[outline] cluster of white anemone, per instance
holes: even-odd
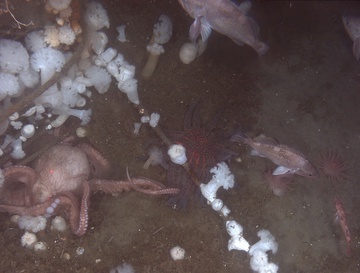
[[[17,130],[25,131],[20,134],[14,135],[7,135],[4,142],[0,146],[0,157],[3,149],[11,144],[13,150],[11,154],[13,158],[20,159],[26,156],[21,144],[34,134],[35,124],[39,119],[49,118],[47,129],[59,127],[71,116],[79,118],[83,127],[90,122],[92,114],[91,109],[86,109],[86,102],[92,93],[89,87],[93,87],[101,94],[108,92],[113,77],[117,82],[119,90],[125,93],[130,101],[135,104],[140,104],[137,89],[137,81],[135,77],[135,67],[127,62],[122,54],[111,48],[107,48],[108,36],[100,29],[109,28],[110,24],[106,11],[99,2],[89,2],[84,15],[88,34],[85,39],[85,48],[82,54],[82,59],[71,67],[63,77],[34,100],[34,106],[21,116],[17,112],[0,126],[0,134],[4,134],[10,124]],[[58,19],[54,24],[48,24],[44,28],[30,32],[26,36],[24,45],[19,42],[6,39],[0,39],[0,79],[1,83],[0,90],[0,109],[7,107],[11,102],[11,98],[19,97],[30,91],[26,89],[33,89],[38,85],[42,85],[51,80],[56,73],[62,71],[66,63],[72,56],[72,51],[66,51],[64,46],[74,44],[76,36],[68,23],[71,12],[70,0],[48,0],[46,4],[48,11],[63,19],[61,24]],[[120,40],[126,40],[124,27],[120,27],[119,32]],[[156,125],[159,117],[154,117],[151,122]],[[29,128],[33,132],[27,133]]]
[[[228,244],[228,250],[235,250],[248,252],[251,257],[250,262],[250,266],[255,272],[264,273],[274,273],[278,271],[278,266],[275,264],[269,261],[267,252],[271,251],[274,255],[277,252],[278,246],[273,235],[267,230],[259,230],[258,235],[261,240],[251,246],[249,243],[244,237],[243,228],[239,223],[234,220],[226,221],[226,228],[230,238]],[[200,187],[202,194],[207,200],[214,210],[219,212],[223,217],[227,218],[230,212],[226,205],[224,205],[223,201],[217,198],[217,191],[221,188],[226,190],[234,186],[234,176],[224,161],[222,162],[210,170],[213,175],[211,180],[206,184],[201,184]]]

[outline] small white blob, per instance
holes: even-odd
[[[66,231],[67,228],[65,219],[64,218],[60,216],[56,216],[52,221],[52,228],[56,230],[57,231],[62,232]]]
[[[173,247],[170,251],[170,252],[172,259],[176,261],[177,260],[181,260],[185,258],[185,250],[179,246],[177,246]]]
[[[198,53],[198,48],[197,44],[193,43],[186,43],[184,44],[183,44],[180,50],[179,55],[180,60],[185,64],[189,64],[190,63],[197,57]]]
[[[140,130],[142,123],[136,122],[134,124],[134,129],[133,133],[136,135],[139,135]]]
[[[20,217],[20,215],[12,215],[10,219],[10,222],[17,225]]]
[[[84,247],[80,246],[78,248],[77,246],[76,253],[76,254],[80,256],[84,254],[85,250]]]
[[[211,204],[213,210],[218,211],[220,211],[222,209],[223,205],[223,201],[220,199],[215,199]]]
[[[154,128],[155,127],[157,126],[160,119],[160,114],[156,113],[152,113],[150,116],[150,118],[149,125]]]
[[[125,31],[125,27],[127,26],[123,25],[121,25],[117,27],[116,30],[118,31],[119,35],[117,37],[118,41],[122,42],[126,42],[127,41]]]
[[[37,252],[39,252],[47,250],[47,244],[44,242],[40,241],[36,243],[35,243],[34,247],[34,251]]]
[[[243,227],[240,224],[233,220],[226,222],[226,228],[229,235],[232,236],[242,235],[243,231]]]
[[[183,165],[187,160],[186,154],[186,150],[184,146],[177,144],[173,144],[175,145],[171,145],[168,151],[168,155],[169,155],[172,162],[176,164]]]
[[[250,247],[249,243],[243,238],[245,237],[239,236],[235,236],[231,237],[228,243],[228,250],[230,251],[235,249],[236,250],[242,250],[248,252]]]
[[[21,238],[21,245],[29,249],[33,249],[34,246],[37,241],[37,238],[35,234],[30,232],[25,232],[23,236]]]
[[[35,128],[33,124],[28,124],[24,126],[23,126],[21,130],[21,135],[25,138],[27,139],[32,137],[33,135],[34,137],[35,132]]]
[[[83,138],[86,137],[87,133],[87,130],[83,127],[78,127],[76,130],[76,134],[79,138]]]

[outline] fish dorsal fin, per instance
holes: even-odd
[[[251,1],[247,0],[248,1],[242,1],[244,2],[240,3],[240,5],[238,0],[230,0],[232,3],[234,5],[242,12],[246,15],[247,15],[252,6]]]
[[[203,42],[206,42],[208,39],[210,35],[212,30],[208,22],[203,18],[201,18],[201,35]]]
[[[266,136],[262,134],[254,138],[254,142],[255,141],[262,144],[278,146],[279,144],[276,140],[270,137],[268,137]]]

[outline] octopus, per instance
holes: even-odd
[[[108,161],[94,148],[87,144],[80,144],[76,147],[64,144],[57,144],[40,156],[33,168],[26,166],[17,165],[6,168],[3,171],[4,180],[0,188],[0,212],[6,212],[12,214],[35,216],[44,215],[48,216],[55,212],[58,213],[62,210],[68,211],[70,228],[76,235],[81,236],[85,234],[88,226],[88,212],[90,204],[90,193],[100,191],[114,194],[131,190],[135,190],[147,194],[155,195],[168,194],[176,194],[180,191],[175,188],[167,188],[159,182],[146,178],[130,178],[123,180],[106,180],[104,177],[109,173],[110,165]],[[81,200],[78,200],[78,196],[81,196]]]

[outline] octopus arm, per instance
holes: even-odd
[[[91,191],[94,192],[101,191],[105,193],[120,193],[124,191],[128,191],[132,189],[131,183],[129,181],[117,180],[118,181],[112,180],[93,179],[89,181]]]
[[[90,189],[88,181],[84,181],[82,185],[83,185],[83,194],[81,204],[79,209],[77,198],[75,196],[72,192],[65,192],[56,197],[59,199],[61,205],[68,205],[70,209],[70,227],[73,232],[74,233],[79,236],[83,236],[86,232],[88,225],[88,210],[90,203]]]
[[[52,204],[55,199],[56,198],[49,200],[40,204],[30,207],[17,206],[5,205],[0,205],[0,212],[6,212],[11,214],[26,215],[34,216],[38,216],[46,214],[46,209]]]
[[[99,178],[103,178],[107,176],[109,174],[110,170],[110,164],[108,160],[104,158],[102,154],[96,149],[90,145],[88,144],[82,143],[78,145],[85,153],[89,161],[93,167],[92,174],[94,177]]]

